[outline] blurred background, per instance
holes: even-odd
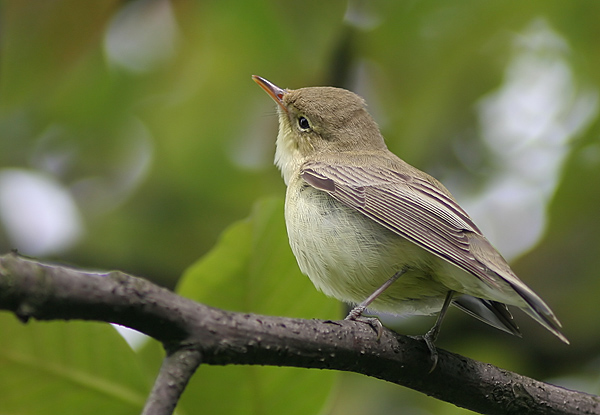
[[[0,253],[15,249],[24,254],[92,269],[119,269],[173,288],[185,269],[210,250],[225,227],[249,214],[255,201],[266,196],[283,197],[286,188],[272,163],[277,126],[274,103],[249,78],[255,73],[286,89],[329,84],[353,90],[365,98],[393,153],[442,180],[525,282],[549,303],[562,322],[571,345],[567,347],[521,313],[516,314],[525,338],[512,338],[455,311],[446,318],[438,346],[533,377],[598,394],[600,382],[600,328],[595,318],[600,314],[600,161],[599,95],[600,81],[600,2],[586,0],[560,1],[330,1],[281,2],[276,1],[108,0],[98,1],[54,0],[45,2],[9,1],[1,2],[0,71]],[[392,414],[467,413],[411,391],[361,376],[343,374],[324,411],[333,414]],[[425,333],[434,319],[420,318],[385,321],[401,333]]]

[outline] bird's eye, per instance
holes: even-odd
[[[307,130],[310,129],[310,124],[308,120],[308,119],[303,116],[300,116],[298,119],[298,123],[299,127],[303,130]]]

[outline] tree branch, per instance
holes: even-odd
[[[41,263],[11,254],[0,256],[0,309],[12,311],[24,322],[33,317],[39,320],[68,319],[96,320],[121,324],[142,332],[162,342],[168,353],[145,409],[147,414],[166,414],[173,410],[175,403],[200,361],[212,365],[251,364],[331,369],[361,373],[411,388],[445,401],[485,414],[600,414],[600,397],[569,390],[535,380],[439,349],[438,367],[429,375],[430,362],[428,349],[422,341],[385,330],[378,342],[375,333],[367,324],[350,321],[307,320],[228,312],[196,303],[142,279],[119,272],[100,274]],[[156,401],[168,396],[167,401],[157,406]]]

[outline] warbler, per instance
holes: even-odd
[[[317,289],[328,295],[355,306],[345,319],[373,321],[361,317],[365,310],[388,313],[429,315],[439,312],[436,323],[423,337],[431,352],[435,367],[437,353],[434,345],[444,316],[450,304],[495,327],[515,335],[521,334],[506,305],[517,306],[568,345],[568,339],[560,332],[561,324],[546,303],[516,276],[506,261],[491,244],[450,193],[438,180],[410,165],[388,150],[377,124],[367,111],[365,101],[353,92],[333,87],[310,87],[293,90],[280,88],[263,78],[253,75],[254,81],[264,89],[278,105],[279,130],[276,142],[275,162],[286,184],[285,219],[290,245],[302,272],[308,276]]]

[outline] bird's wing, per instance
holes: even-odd
[[[413,177],[389,169],[375,168],[366,166],[334,165],[318,162],[308,162],[303,167],[301,176],[308,184],[327,193],[344,204],[353,208],[392,231],[464,270],[478,277],[493,287],[500,288],[494,274],[490,275],[486,266],[476,259],[470,249],[470,234],[482,235],[478,228],[454,200],[432,183],[423,178]]]
[[[361,166],[333,164],[319,161],[305,162],[301,170],[301,177],[312,187],[326,192],[342,203],[356,210],[397,234],[479,278],[493,288],[502,290],[506,282],[529,306],[522,309],[564,341],[569,342],[560,332],[560,323],[546,303],[515,275],[500,254],[490,244],[470,218],[445,189],[423,174],[406,174],[391,168],[373,167],[364,162]]]

